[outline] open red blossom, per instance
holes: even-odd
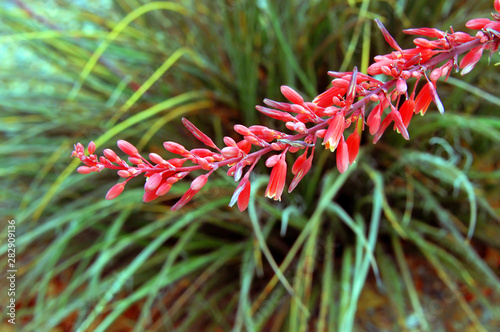
[[[325,134],[323,145],[324,145],[333,152],[336,149],[345,128],[345,116],[340,112],[335,115],[330,124]]]

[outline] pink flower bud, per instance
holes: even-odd
[[[134,157],[129,157],[128,159],[130,163],[135,164],[139,166],[140,164],[142,167],[143,162],[142,159]]]
[[[90,167],[85,166],[81,166],[77,168],[77,172],[81,174],[87,174],[91,173],[91,171]]]
[[[159,186],[156,192],[157,197],[158,196],[162,196],[166,194],[171,189],[172,185],[166,181]]]
[[[121,177],[126,178],[130,177],[131,174],[128,171],[124,170],[120,170],[116,173]]]
[[[159,155],[155,153],[150,153],[149,156],[149,158],[153,163],[157,164],[161,164],[166,161]]]
[[[240,149],[236,147],[226,147],[221,150],[221,151],[224,158],[228,159],[238,157],[240,154]]]
[[[251,135],[252,134],[250,130],[246,127],[238,124],[234,126],[234,130],[238,133],[243,136]]]
[[[208,179],[208,175],[206,174],[202,175],[201,175],[194,179],[190,186],[190,189],[194,191],[199,191],[206,184]]]
[[[96,146],[94,142],[93,141],[89,142],[88,147],[88,149],[87,147],[89,154],[93,154],[95,152],[96,148]]]
[[[399,94],[403,94],[406,93],[407,89],[407,84],[405,80],[401,78],[399,78],[396,84],[396,88]]]
[[[284,96],[290,101],[295,104],[303,104],[304,101],[302,97],[296,91],[291,88],[287,86],[283,85],[282,87],[281,85],[281,91]]]
[[[146,192],[151,191],[157,188],[160,184],[162,180],[162,177],[160,173],[155,173],[150,177],[148,178],[145,184],[144,188]]]
[[[163,143],[164,148],[168,151],[175,154],[183,155],[189,154],[187,150],[181,145],[177,143],[169,141]]]
[[[122,183],[117,184],[110,188],[110,189],[107,193],[105,199],[107,200],[111,200],[117,197],[123,192],[126,182],[122,182]]]
[[[273,167],[277,164],[280,159],[280,155],[273,155],[266,160],[265,165],[268,167]]]
[[[135,157],[139,155],[137,148],[130,143],[124,140],[119,140],[117,143],[118,147],[125,153],[130,156]]]
[[[230,137],[227,136],[223,138],[224,143],[228,146],[231,147],[236,147],[236,142]]]
[[[105,149],[103,152],[104,156],[111,162],[119,163],[121,160],[116,154],[113,150],[109,149]]]

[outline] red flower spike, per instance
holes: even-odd
[[[155,173],[148,178],[145,184],[144,189],[146,192],[154,190],[159,186],[162,181],[162,175],[159,173]]]
[[[87,147],[89,154],[94,154],[95,150],[96,150],[96,146],[94,142],[92,141],[90,141],[88,145],[88,149]]]
[[[432,96],[430,90],[430,86],[433,84],[428,82],[420,91],[415,100],[415,114],[419,113],[423,116],[426,112],[432,100]]]
[[[111,200],[117,197],[123,192],[126,182],[122,182],[122,183],[117,184],[110,188],[106,195],[105,199],[107,200]]]
[[[336,154],[336,161],[337,167],[340,173],[344,173],[347,169],[349,165],[349,160],[348,147],[344,139],[343,134],[342,137],[337,149]]]
[[[401,48],[390,34],[386,29],[382,22],[377,19],[375,19],[375,21],[378,27],[381,31],[382,32],[385,39],[389,44],[390,46],[399,51],[402,52],[402,50]]]
[[[286,98],[293,103],[296,104],[302,105],[304,102],[303,98],[300,96],[301,95],[291,88],[285,85],[282,85],[281,87],[281,91],[282,93],[285,97]]]
[[[309,158],[308,158],[303,162],[300,165],[296,171],[295,175],[288,189],[289,194],[293,191],[303,178],[308,172],[312,166],[313,154],[311,154]],[[305,152],[302,156],[300,157],[305,156]]]
[[[185,118],[182,118],[182,121],[186,128],[199,140],[206,145],[217,150],[219,150],[219,149],[211,139],[189,121]]]
[[[416,47],[402,50],[380,21],[376,21],[386,40],[396,50],[388,54],[375,56],[375,63],[368,68],[368,73],[372,75],[385,74],[395,78],[384,83],[355,69],[351,72],[328,72],[334,79],[331,88],[320,94],[311,102],[305,102],[301,95],[288,86],[282,86],[281,91],[290,102],[277,102],[265,98],[264,104],[271,108],[257,106],[258,110],[271,117],[285,122],[286,128],[296,133],[288,134],[259,124],[249,128],[236,124],[233,129],[245,138],[237,143],[228,137],[224,139],[226,146],[223,151],[219,150],[212,140],[186,119],[182,120],[187,129],[210,149],[193,149],[189,151],[176,142],[164,142],[166,149],[183,157],[165,160],[157,154],[150,154],[151,163],[143,158],[131,143],[119,140],[118,147],[127,154],[132,165],[120,159],[111,149],[105,149],[102,157],[95,155],[95,143],[89,142],[86,151],[82,143],[77,143],[71,155],[80,159],[84,166],[80,166],[77,171],[86,174],[109,168],[126,178],[125,182],[113,186],[106,195],[107,200],[119,196],[129,180],[142,174],[147,178],[143,200],[147,202],[167,193],[175,183],[193,171],[205,169],[210,172],[194,179],[189,189],[171,209],[176,210],[186,204],[207,182],[208,176],[220,166],[231,166],[227,174],[239,181],[246,166],[250,166],[233,195],[230,205],[238,204],[240,210],[246,209],[250,198],[250,188],[249,175],[260,157],[274,150],[282,152],[267,159],[266,165],[272,168],[270,180],[266,190],[266,196],[277,200],[281,199],[287,175],[286,153],[305,150],[295,161],[291,170],[294,176],[288,191],[292,191],[311,168],[316,138],[324,138],[323,145],[336,153],[336,163],[340,172],[345,172],[355,160],[359,151],[360,137],[365,121],[374,137],[373,142],[377,142],[388,127],[394,121],[393,128],[409,139],[407,128],[413,113],[425,113],[433,100],[440,112],[445,111],[437,93],[435,82],[441,77],[447,77],[458,62],[463,76],[471,71],[480,59],[485,48],[492,53],[497,51],[500,45],[500,0],[494,0],[494,6],[497,12],[492,15],[493,19],[475,19],[467,22],[467,27],[478,30],[475,36],[462,32],[446,33],[436,29],[424,28],[404,30],[409,34],[424,36],[414,40]],[[345,140],[344,132],[351,124],[358,122],[354,132]],[[409,98],[407,81],[414,77],[417,81]],[[420,76],[425,76],[427,80],[418,94],[416,90]],[[378,105],[367,115],[368,103],[378,101]],[[402,94],[407,97],[398,110],[394,105],[399,105]],[[390,104],[391,112],[381,121],[385,110]],[[252,145],[258,146],[261,150],[250,153]],[[183,168],[185,161],[189,161],[193,164]],[[309,147],[313,147],[313,151],[307,159]],[[465,55],[462,61],[458,61],[459,55]]]
[[[124,140],[118,140],[117,143],[117,145],[123,152],[132,157],[138,157],[139,155],[138,151],[136,147],[130,143]]]
[[[459,67],[462,69],[461,74],[463,76],[471,71],[475,66],[480,59],[481,58],[484,47],[480,46],[473,49],[467,53],[461,61]]]
[[[85,166],[81,166],[77,168],[77,172],[81,174],[87,174],[91,173],[91,171],[90,167]]]
[[[360,142],[360,135],[359,135],[357,130],[355,128],[355,131],[347,138],[346,142],[348,149],[349,160],[349,164],[353,164],[359,152]]]
[[[283,152],[279,161],[273,168],[270,177],[269,183],[266,190],[265,196],[272,199],[281,201],[281,197],[284,187],[286,179],[287,165],[284,156]]]

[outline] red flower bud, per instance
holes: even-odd
[[[139,154],[137,148],[130,143],[124,140],[119,140],[117,143],[117,145],[120,149],[121,150],[128,155],[133,157],[137,157]]]
[[[281,86],[281,91],[284,96],[290,101],[295,104],[303,104],[304,101],[302,97],[296,91],[289,87],[284,85]]]
[[[121,160],[116,154],[113,150],[109,149],[105,149],[103,152],[104,156],[111,162],[119,163]]]
[[[206,174],[202,175],[201,175],[194,179],[189,188],[195,191],[198,191],[206,184],[208,179],[208,175]]]
[[[155,173],[149,177],[146,182],[144,188],[146,192],[151,191],[157,188],[160,184],[162,180],[162,175],[159,173]]]
[[[87,174],[91,173],[91,171],[90,167],[85,166],[81,166],[77,168],[77,172],[81,174]]]
[[[106,195],[105,199],[107,200],[111,200],[117,197],[123,192],[126,182],[122,182],[122,183],[117,184],[110,188]]]
[[[93,154],[95,152],[96,148],[96,146],[94,142],[93,141],[89,142],[88,147],[88,149],[87,147],[89,154]]]

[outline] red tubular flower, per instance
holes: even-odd
[[[291,88],[285,85],[282,85],[281,87],[281,91],[282,93],[285,97],[286,98],[293,103],[296,104],[302,105],[304,102],[303,98],[297,92]]]
[[[461,61],[459,67],[462,69],[461,74],[462,76],[470,72],[475,66],[480,59],[481,58],[484,47],[485,46],[480,46],[473,49],[467,53]]]
[[[405,127],[408,128],[408,126],[415,110],[415,105],[414,96],[412,93],[412,97],[409,98],[411,99],[407,99],[400,108],[399,111],[401,115],[402,120]]]
[[[293,191],[310,169],[312,165],[313,156],[314,154],[314,150],[311,154],[310,157],[306,158],[307,152],[307,151],[298,158],[297,159],[292,168],[292,173],[295,175],[288,189],[289,194]]]
[[[269,183],[266,190],[265,196],[272,199],[281,201],[281,196],[285,185],[287,169],[287,165],[284,157],[285,155],[283,152],[280,159],[277,164],[273,168],[270,177]]]
[[[185,118],[182,118],[182,121],[185,126],[193,135],[194,136],[206,145],[213,148],[218,150],[218,148],[212,140],[205,134]]]
[[[430,85],[434,83],[427,82],[424,86],[420,91],[416,98],[415,103],[415,114],[416,114],[420,113],[421,115],[425,114],[433,98],[432,97],[430,89]]]
[[[237,203],[239,209],[242,213],[246,209],[249,203],[251,190],[251,187],[249,179],[249,174],[251,173],[247,173],[242,179],[238,185],[233,195],[229,204],[230,208],[231,207],[236,203]]]
[[[340,173],[344,173],[347,169],[349,165],[349,160],[348,147],[344,139],[344,136],[342,135],[340,143],[338,146],[336,153],[336,161],[337,167]]]
[[[340,140],[343,132],[345,128],[345,117],[341,111],[335,115],[330,124],[325,134],[323,145],[325,145],[331,152],[335,151]]]
[[[117,143],[118,146],[123,152],[132,157],[135,157],[140,156],[136,147],[130,143],[124,140],[119,140]]]
[[[110,188],[106,195],[105,199],[107,200],[111,200],[117,197],[123,192],[126,182],[122,182],[122,183],[117,184]]]
[[[349,164],[353,164],[359,152],[360,140],[360,136],[356,128],[355,131],[347,138],[346,142],[348,149],[349,160]]]

